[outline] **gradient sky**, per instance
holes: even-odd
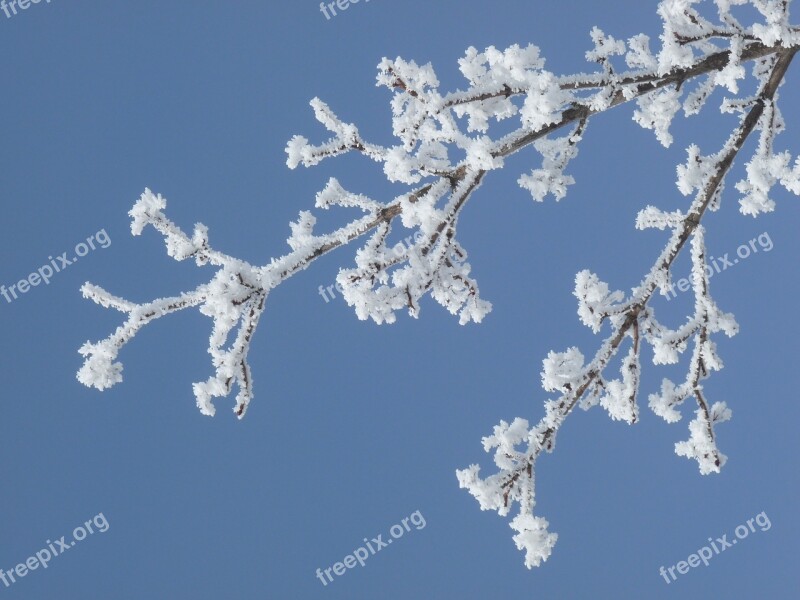
[[[709,252],[719,256],[766,232],[773,244],[711,279],[713,295],[741,324],[739,336],[716,339],[726,368],[705,383],[709,398],[728,402],[735,416],[716,430],[729,462],[720,475],[700,476],[696,464],[673,454],[673,442],[685,439],[693,408],[687,404],[682,422],[669,426],[645,407],[663,377],[685,371],[645,363],[639,425],[613,423],[601,409],[574,414],[559,435],[556,451],[538,463],[538,510],[560,536],[551,559],[540,569],[526,570],[506,519],[479,510],[477,502],[456,484],[455,470],[476,462],[493,472],[480,440],[502,419],[540,419],[546,394],[538,385],[542,358],[575,344],[591,356],[601,341],[578,322],[572,289],[575,272],[588,267],[619,290],[636,285],[666,241],[665,232],[634,230],[635,212],[649,203],[671,211],[688,205],[674,187],[675,167],[693,141],[710,154],[724,141],[735,121],[710,107],[703,117],[676,121],[674,146],[667,151],[632,121],[630,105],[592,119],[570,172],[578,181],[564,201],[537,204],[514,182],[540,162],[534,151],[524,151],[488,177],[461,216],[459,233],[482,291],[495,307],[483,324],[464,327],[428,297],[418,321],[402,314],[391,327],[360,321],[339,297],[326,304],[317,291],[353,260],[354,246],[325,257],[271,294],[250,353],[257,397],[241,423],[231,413],[232,399],[217,399],[217,417],[202,417],[195,405],[190,383],[208,378],[210,319],[188,311],[148,326],[121,354],[126,381],[103,394],[75,380],[81,343],[104,338],[121,322],[119,314],[82,299],[78,288],[87,279],[135,302],[173,294],[208,280],[213,271],[170,260],[156,231],[132,238],[127,212],[146,186],[168,198],[167,215],[186,229],[204,222],[217,249],[260,264],[287,251],[288,225],[333,175],[351,190],[388,198],[402,187],[387,184],[376,164],[352,155],[309,169],[287,170],[283,147],[294,133],[318,142],[328,138],[307,104],[317,95],[373,142],[390,143],[389,91],[374,86],[377,64],[384,55],[434,63],[443,91],[465,86],[456,65],[466,48],[536,43],[557,74],[591,69],[583,57],[594,24],[619,38],[661,31],[653,2],[371,0],[326,20],[316,2],[51,1],[0,19],[4,99],[0,112],[0,284],[10,285],[102,229],[112,240],[9,304],[0,297],[0,568],[7,570],[101,512],[110,525],[7,588],[0,583],[0,598],[39,599],[494,598],[506,593],[528,598],[790,598],[798,593],[798,517],[797,280],[798,199],[776,189],[777,212],[755,219],[739,215],[732,179],[721,210],[707,216]],[[668,585],[657,573],[764,511],[772,524]],[[326,587],[314,575],[417,510],[426,522]],[[781,99],[789,130],[779,141],[782,149],[800,128],[800,65],[792,65]],[[678,319],[692,298],[686,294],[660,307]],[[322,228],[344,217],[335,213],[320,222]]]

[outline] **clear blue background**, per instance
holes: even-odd
[[[315,121],[307,101],[318,95],[377,143],[390,143],[389,92],[374,86],[375,67],[384,55],[433,62],[445,91],[464,85],[455,62],[467,47],[535,42],[557,74],[592,69],[583,59],[593,24],[619,37],[661,32],[654,2],[364,1],[327,21],[315,2],[99,2],[52,0],[0,21],[3,97],[0,109],[0,282],[8,286],[104,227],[112,241],[14,302],[0,301],[0,567],[7,570],[102,510],[111,526],[8,588],[0,586],[0,598],[328,598],[488,598],[507,593],[532,598],[790,598],[798,589],[797,281],[798,199],[777,190],[778,211],[757,220],[739,215],[733,183],[743,172],[740,159],[721,211],[707,215],[709,252],[718,256],[767,231],[775,245],[711,279],[715,297],[742,325],[738,337],[717,340],[726,368],[706,383],[709,399],[728,401],[735,418],[718,428],[719,443],[731,459],[721,475],[700,476],[695,463],[674,455],[673,442],[687,438],[692,405],[678,425],[668,425],[648,411],[645,400],[664,376],[684,371],[644,365],[641,423],[634,427],[610,421],[600,409],[572,416],[538,469],[538,509],[560,536],[552,558],[539,570],[526,571],[505,518],[479,511],[476,501],[458,486],[454,470],[478,461],[494,472],[480,441],[500,419],[539,419],[546,394],[539,387],[540,362],[549,350],[578,345],[590,357],[601,340],[579,324],[572,292],[575,272],[588,267],[619,289],[637,284],[665,242],[665,232],[634,230],[635,212],[649,202],[670,210],[688,205],[674,187],[675,166],[691,141],[715,152],[735,122],[712,107],[703,117],[675,123],[676,144],[668,151],[631,121],[631,105],[593,119],[571,172],[578,181],[562,203],[534,204],[515,179],[540,163],[529,149],[489,176],[463,214],[458,232],[492,312],[482,325],[464,327],[428,298],[418,321],[402,315],[393,327],[358,321],[340,297],[326,305],[316,288],[333,283],[338,267],[352,264],[355,246],[327,256],[271,294],[250,354],[257,396],[241,423],[231,413],[232,399],[219,400],[216,418],[200,416],[189,385],[211,374],[206,347],[211,322],[194,310],[148,325],[123,352],[125,382],[102,394],[75,381],[81,343],[104,338],[121,322],[121,315],[82,299],[78,288],[87,279],[136,302],[173,294],[209,279],[213,271],[169,260],[157,232],[131,238],[127,212],[146,185],[168,198],[167,214],[187,230],[198,220],[208,225],[214,247],[259,264],[285,252],[289,224],[333,175],[347,188],[387,199],[405,188],[387,185],[377,165],[352,155],[309,169],[287,170],[283,147],[294,133],[319,142],[329,136]],[[314,575],[419,509],[428,523],[325,587]],[[773,524],[669,585],[657,573],[763,511]],[[780,141],[796,139],[800,121],[800,64],[794,64],[781,94],[789,131]],[[690,293],[660,307],[677,320],[689,306]],[[349,216],[336,213],[322,222],[329,227]]]

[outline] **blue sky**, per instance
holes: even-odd
[[[718,427],[719,443],[730,459],[721,475],[700,476],[695,463],[674,455],[673,443],[686,438],[691,406],[677,425],[668,425],[646,409],[646,398],[673,369],[644,364],[641,423],[633,427],[610,421],[600,409],[574,415],[560,433],[556,451],[538,464],[538,508],[560,537],[551,559],[540,569],[526,570],[506,520],[485,512],[457,484],[454,470],[476,462],[491,468],[480,441],[500,419],[542,416],[541,359],[575,344],[591,356],[601,339],[579,324],[572,290],[575,273],[588,267],[619,289],[637,284],[665,242],[664,232],[634,230],[635,213],[647,203],[671,210],[688,205],[674,187],[675,167],[692,141],[712,153],[727,136],[734,121],[713,110],[674,126],[675,144],[667,151],[632,121],[630,105],[592,119],[571,172],[578,182],[561,203],[534,204],[515,179],[540,163],[533,151],[523,152],[488,177],[460,219],[459,233],[484,297],[495,305],[485,323],[464,327],[428,298],[418,321],[403,315],[390,327],[359,321],[339,297],[327,304],[316,291],[353,262],[354,246],[327,256],[271,294],[250,354],[257,396],[241,423],[221,398],[214,419],[198,414],[190,385],[211,375],[206,349],[211,320],[188,311],[150,325],[121,353],[126,381],[103,394],[78,384],[79,345],[104,338],[120,323],[119,314],[82,299],[78,288],[87,279],[136,302],[171,295],[209,279],[212,271],[168,259],[158,233],[131,237],[127,212],[146,186],[168,198],[167,215],[186,229],[204,222],[215,248],[259,264],[285,252],[289,224],[333,175],[348,189],[388,198],[398,191],[372,162],[352,155],[293,172],[285,168],[285,143],[295,133],[317,142],[327,139],[307,103],[317,95],[373,142],[390,143],[389,92],[374,86],[376,67],[383,55],[433,63],[444,90],[464,87],[456,62],[466,48],[536,43],[557,74],[590,69],[583,59],[594,24],[617,37],[660,32],[654,3],[526,2],[362,1],[327,21],[316,2],[72,2],[53,0],[0,19],[0,47],[5,95],[0,116],[1,284],[9,286],[102,230],[110,240],[9,304],[0,297],[0,411],[0,569],[8,570],[101,512],[109,525],[8,587],[0,585],[0,598],[486,598],[505,592],[535,597],[694,598],[790,597],[798,587],[798,404],[796,400],[798,199],[776,189],[777,212],[755,219],[738,214],[733,184],[743,170],[738,163],[721,210],[707,216],[709,252],[719,256],[764,233],[773,243],[710,281],[715,298],[741,325],[739,336],[717,340],[726,368],[707,381],[706,392],[733,408],[733,420]],[[668,585],[657,573],[764,511],[772,524]],[[325,587],[314,575],[418,510],[425,523]],[[797,64],[781,92],[788,143],[800,125]],[[686,293],[660,309],[679,318],[692,296]]]

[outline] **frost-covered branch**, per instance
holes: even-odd
[[[800,31],[789,22],[787,0],[715,0],[717,22],[697,11],[698,0],[664,0],[657,6],[663,25],[658,51],[650,51],[651,39],[643,33],[621,41],[594,27],[586,59],[595,66],[593,72],[559,75],[548,70],[537,46],[469,49],[458,64],[468,89],[442,93],[432,65],[385,57],[378,66],[377,84],[390,89],[394,145],[384,146],[366,141],[355,124],[343,122],[320,98],[310,102],[316,118],[331,135],[318,145],[297,134],[286,145],[288,167],[310,167],[353,150],[381,165],[387,180],[408,186],[400,195],[383,200],[348,191],[333,177],[316,196],[315,208],[357,210],[360,216],[330,233],[316,233],[316,216],[304,210],[290,227],[289,252],[259,267],[211,248],[206,227],[198,223],[190,236],[165,217],[166,200],[147,189],[130,212],[134,236],[149,224],[164,236],[169,256],[217,269],[208,283],[176,296],[140,303],[119,298],[87,282],[83,295],[128,317],[108,339],[81,347],[85,361],[77,376],[82,383],[104,389],[122,380],[118,352],[143,326],[166,314],[194,306],[213,320],[209,349],[215,373],[193,388],[202,413],[214,415],[213,398],[227,396],[238,387],[234,411],[241,419],[254,394],[248,349],[270,292],[288,278],[338,247],[358,241],[354,267],[340,269],[336,281],[359,318],[392,324],[401,309],[417,318],[426,293],[464,323],[481,321],[491,309],[472,275],[467,253],[458,240],[458,217],[492,170],[502,169],[508,156],[532,148],[538,157],[535,167],[516,180],[537,201],[564,198],[574,179],[567,171],[592,118],[612,108],[635,101],[634,120],[668,147],[673,141],[669,126],[681,108],[686,116],[699,114],[717,89],[726,90],[721,111],[739,115],[739,123],[721,150],[704,156],[697,145],[689,146],[687,162],[678,168],[678,190],[694,197],[686,210],[667,213],[649,205],[637,215],[637,227],[670,230],[668,241],[646,276],[629,296],[614,290],[588,270],[576,274],[579,319],[597,334],[607,325],[610,330],[588,364],[578,348],[550,353],[543,363],[543,388],[558,395],[545,403],[545,417],[531,428],[525,418],[501,423],[483,443],[487,451],[494,449],[498,473],[481,480],[477,464],[458,472],[459,482],[486,508],[506,515],[517,502],[520,511],[511,523],[529,568],[548,558],[556,538],[543,518],[534,515],[535,463],[542,451],[552,451],[559,427],[575,407],[603,406],[612,419],[633,423],[639,419],[638,396],[643,346],[651,346],[655,364],[676,363],[691,343],[693,349],[685,380],[678,385],[665,379],[659,393],[649,395],[649,406],[669,423],[680,419],[679,406],[691,396],[698,404],[689,439],[676,445],[676,453],[697,460],[702,473],[717,472],[726,460],[717,447],[715,425],[731,416],[724,402],[710,403],[702,382],[722,366],[711,335],[737,333],[734,317],[720,311],[711,296],[704,270],[704,214],[719,208],[724,179],[749,136],[758,131],[758,146],[746,166],[747,179],[738,183],[741,213],[755,215],[775,209],[769,193],[777,183],[800,195],[800,161],[774,149],[775,138],[784,128],[776,92],[800,43]],[[651,300],[657,291],[667,294],[673,263],[688,242],[691,247],[694,312],[674,331],[657,320]],[[744,26],[732,11],[748,2],[762,19]],[[756,95],[740,95],[739,86],[750,74],[758,84]],[[496,133],[496,122],[511,119],[517,123],[503,134]],[[620,377],[606,375],[616,357],[619,361]],[[399,230],[405,244],[391,243]]]

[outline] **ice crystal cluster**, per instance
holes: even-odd
[[[579,321],[604,338],[590,357],[575,347],[550,352],[543,362],[542,386],[549,394],[542,419],[534,425],[521,418],[498,424],[482,443],[493,454],[496,472],[483,477],[477,464],[458,471],[458,482],[477,499],[482,509],[505,515],[517,510],[509,526],[529,568],[547,560],[557,539],[546,519],[535,514],[535,466],[542,451],[552,452],[560,425],[576,408],[602,407],[612,419],[634,424],[640,417],[638,398],[644,347],[655,364],[688,363],[683,381],[664,380],[647,398],[653,412],[671,424],[681,419],[683,404],[691,399],[696,405],[687,440],[675,444],[676,453],[696,461],[702,474],[718,472],[727,459],[717,447],[716,426],[732,416],[725,402],[708,399],[703,381],[723,365],[714,341],[715,334],[735,335],[738,327],[734,317],[720,309],[710,293],[705,265],[704,214],[720,207],[723,182],[748,137],[758,137],[755,151],[746,163],[746,179],[735,184],[741,213],[754,216],[775,209],[770,194],[776,184],[800,195],[800,160],[773,146],[784,125],[778,105],[778,89],[800,42],[800,31],[789,23],[789,0],[662,0],[656,8],[664,29],[656,41],[641,33],[623,41],[594,27],[586,58],[595,67],[588,73],[561,75],[549,71],[537,46],[468,49],[458,65],[467,83],[465,90],[442,92],[433,66],[399,58],[381,60],[376,84],[390,89],[394,146],[380,146],[364,139],[355,124],[343,122],[320,98],[310,102],[316,118],[330,135],[319,144],[297,134],[287,143],[287,165],[310,167],[341,154],[357,152],[380,164],[388,181],[405,184],[407,190],[392,199],[372,198],[346,189],[333,177],[316,196],[316,209],[356,208],[361,216],[333,232],[319,233],[313,212],[301,211],[288,239],[290,251],[264,265],[252,265],[211,248],[207,227],[197,224],[190,236],[165,216],[166,200],[147,189],[130,212],[134,236],[150,225],[164,236],[169,256],[215,269],[210,281],[190,291],[140,304],[117,298],[94,284],[84,284],[82,293],[102,306],[124,312],[125,322],[105,341],[85,343],[79,352],[86,358],[77,379],[102,390],[123,380],[119,351],[144,325],[167,314],[194,306],[212,320],[209,350],[214,373],[193,387],[202,414],[214,415],[214,398],[228,397],[236,386],[235,413],[241,418],[254,395],[248,349],[270,291],[319,257],[341,246],[358,242],[354,265],[340,270],[336,280],[359,319],[391,324],[402,309],[417,318],[426,293],[464,323],[480,322],[493,307],[482,297],[457,232],[459,215],[491,170],[503,169],[506,157],[531,147],[541,158],[529,172],[518,174],[518,184],[536,200],[563,199],[574,179],[566,172],[592,117],[621,104],[634,103],[633,121],[652,131],[664,147],[673,142],[669,124],[682,112],[686,117],[699,114],[715,90],[722,89],[721,112],[733,114],[736,123],[726,142],[715,151],[689,145],[685,164],[677,167],[677,190],[688,198],[684,209],[667,212],[648,205],[636,217],[636,227],[663,230],[666,243],[650,269],[630,293],[616,291],[592,272],[580,271],[574,279]],[[693,311],[674,329],[659,321],[650,299],[669,290],[673,263],[686,246],[692,262]],[[401,254],[387,246],[393,227],[412,232],[413,243]],[[511,118],[515,125],[509,133],[493,135],[493,124]],[[608,372],[615,356],[619,374]],[[741,22],[742,15],[756,15],[754,22]]]

